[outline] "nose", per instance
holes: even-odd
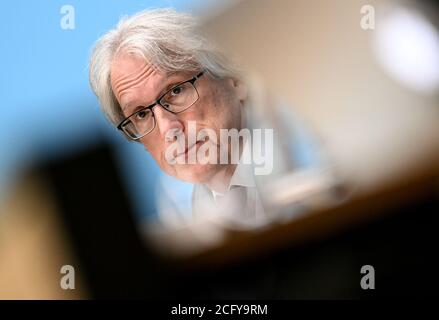
[[[156,106],[153,110],[156,122],[157,129],[159,130],[161,136],[168,142],[173,142],[167,140],[167,135],[175,137],[175,133],[179,132],[183,132],[184,128],[183,123],[179,119],[177,115],[172,113],[165,110],[161,106]]]

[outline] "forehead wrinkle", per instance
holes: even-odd
[[[124,75],[122,75],[113,81],[115,86],[118,87],[124,84],[129,81],[137,79],[146,73],[150,73],[153,71],[151,67],[146,64],[144,64],[140,70],[137,70],[128,74]]]
[[[152,68],[146,65],[138,72],[132,73],[125,76],[122,75],[121,77],[112,83],[116,92],[118,92],[119,98],[120,98],[125,90],[131,87],[135,87],[136,86],[140,83],[142,82],[155,72],[156,71]]]
[[[122,97],[122,96],[128,92],[128,90],[136,88],[142,86],[142,82],[144,82],[144,80],[148,78],[148,75],[145,75],[145,76],[135,81],[127,83],[127,84],[123,86],[118,88],[120,100]]]

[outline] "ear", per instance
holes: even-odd
[[[247,87],[245,83],[239,79],[235,78],[230,78],[229,82],[234,90],[237,97],[241,102],[244,102],[247,98],[248,92]]]

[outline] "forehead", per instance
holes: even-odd
[[[157,99],[156,95],[163,90],[163,88],[175,82],[182,81],[191,73],[182,71],[183,72],[167,73],[161,70],[141,57],[130,54],[120,53],[114,59],[111,65],[110,73],[111,85],[114,93],[122,108],[127,106],[137,98],[152,100]],[[141,97],[138,96],[141,91]]]
[[[110,74],[111,85],[114,93],[121,106],[124,106],[128,101],[132,99],[133,90],[140,87],[144,88],[148,86],[149,92],[154,92],[159,85],[164,82],[166,78],[166,74],[153,65],[149,63],[142,58],[131,54],[119,54],[114,59],[111,65]]]
[[[133,54],[125,53],[118,53],[113,59],[111,65],[111,75],[112,79],[123,75],[135,73],[139,68],[139,67],[148,66],[157,71],[159,70],[157,68],[153,68],[152,64],[147,63],[147,61],[141,57],[137,56]]]
[[[128,85],[135,85],[142,81],[151,78],[151,76],[156,76],[163,77],[166,75],[152,64],[149,63],[142,58],[134,55],[128,54],[118,54],[113,60],[111,64],[110,71],[111,85],[115,91],[119,91]]]

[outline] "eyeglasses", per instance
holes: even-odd
[[[140,109],[135,112],[122,121],[117,127],[117,128],[125,133],[131,140],[137,140],[143,137],[153,131],[156,125],[156,122],[154,114],[152,110],[154,106],[159,105],[166,110],[174,114],[176,114],[184,111],[191,107],[199,98],[198,92],[195,86],[195,81],[199,79],[204,73],[204,71],[198,74],[194,77],[178,84],[174,86],[158,98],[155,103]]]

